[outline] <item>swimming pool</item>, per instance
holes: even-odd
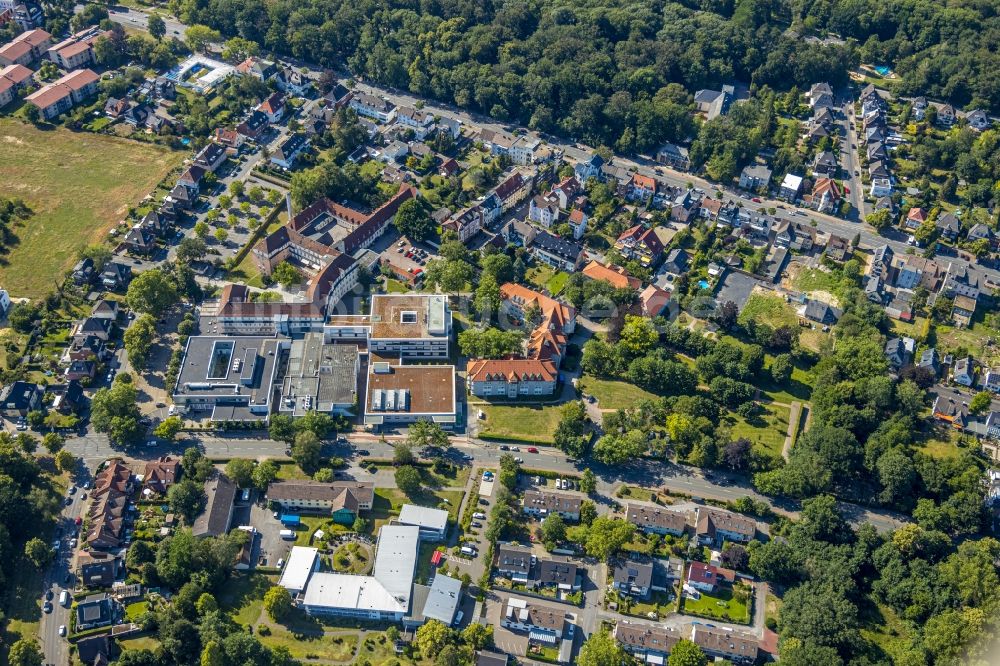
[[[886,66],[877,66],[873,68],[880,76],[884,77],[888,76],[891,71],[890,67]]]
[[[700,280],[698,283],[699,288],[702,289],[707,289],[711,286],[708,282],[704,280]]]

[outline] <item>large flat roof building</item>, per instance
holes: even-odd
[[[397,365],[384,361],[373,361],[368,375],[367,390],[364,409],[364,423],[374,425],[411,423],[419,420],[429,420],[443,425],[456,423],[457,419],[454,366]]]
[[[420,530],[421,537],[430,540],[441,540],[446,536],[448,521],[448,512],[441,509],[405,504],[401,509],[397,522],[402,525],[417,526]]]
[[[287,589],[293,597],[304,590],[311,576],[318,568],[320,562],[317,548],[293,546],[283,569],[278,585]]]
[[[447,358],[452,326],[452,316],[446,296],[433,294],[384,294],[373,296],[370,315],[330,316],[324,331],[328,342],[365,340],[371,352],[385,356],[396,356],[409,359],[434,358]]]
[[[287,347],[289,341],[271,337],[192,336],[188,339],[181,367],[173,392],[173,403],[197,411],[211,410],[212,421],[258,421],[267,420],[271,405],[271,396],[281,354]]]
[[[460,580],[439,573],[435,577],[431,585],[422,613],[425,620],[438,620],[447,626],[451,626],[461,600],[461,594],[462,584]]]
[[[327,414],[333,413],[347,415],[357,402],[358,375],[360,365],[357,345],[325,343],[323,333],[307,333],[303,339],[291,341],[287,369],[283,381],[279,411],[294,416],[301,416],[312,410]]]
[[[387,525],[380,530],[373,571],[370,576],[334,573],[314,573],[299,600],[300,605],[307,613],[317,615],[335,615],[387,621],[400,621],[409,611],[420,540],[419,528],[413,526]]]

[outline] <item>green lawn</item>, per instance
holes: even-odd
[[[787,432],[790,409],[786,407],[774,405],[762,405],[766,411],[750,422],[733,412],[724,417],[731,425],[731,439],[746,438],[756,446],[780,457]]]
[[[944,425],[934,426],[933,430],[930,434],[916,449],[934,458],[942,459],[956,457],[959,452],[956,442],[959,435],[955,429]]]
[[[590,375],[584,375],[580,382],[580,390],[596,398],[601,409],[610,409],[615,410],[633,407],[642,400],[653,400],[658,399],[656,395],[630,383],[622,381],[600,379]]]
[[[676,610],[676,598],[671,599],[671,594],[664,592],[651,592],[649,600],[636,600],[632,602],[627,614],[638,617],[647,618],[649,613],[655,613],[661,618],[668,613]]]
[[[808,370],[798,365],[794,365],[790,379],[786,383],[779,385],[774,383],[768,371],[775,358],[768,353],[765,357],[763,380],[756,383],[769,399],[777,402],[790,403],[795,400],[802,401],[808,401],[811,395],[813,378]]]
[[[127,621],[134,622],[136,621],[149,610],[150,606],[149,602],[145,601],[142,601],[134,603],[128,605],[125,610],[125,617]]]
[[[367,572],[371,565],[372,557],[372,552],[368,547],[356,542],[350,542],[337,548],[332,555],[332,568],[336,571],[357,574],[363,574]]]
[[[687,597],[683,597],[681,612],[696,615],[712,617],[719,620],[743,624],[748,624],[750,620],[750,608],[746,596],[751,588],[744,586],[744,598],[740,598],[730,588],[720,588],[712,595],[702,592],[699,600],[694,600]]]
[[[106,239],[108,230],[125,218],[129,206],[137,205],[169,171],[180,165],[187,153],[103,135],[75,133],[60,127],[45,131],[10,118],[2,118],[0,122],[0,182],[4,183],[2,195],[23,198],[35,214],[14,231],[19,238],[0,263],[0,282],[13,296],[37,298],[49,293],[61,275],[75,263],[78,249],[89,243]]]
[[[253,574],[238,574],[228,581],[218,599],[221,608],[229,613],[237,623],[246,626],[251,625],[256,622],[261,614],[263,595],[277,578],[255,573]]]
[[[541,406],[528,406],[475,405],[474,408],[483,410],[486,418],[480,421],[480,436],[489,439],[504,439],[543,444],[550,444],[560,418],[560,407],[555,405]]]
[[[561,292],[569,278],[569,274],[564,272],[558,271],[542,263],[538,263],[527,271],[526,276],[528,282],[538,290],[548,290],[551,295],[554,296]]]
[[[781,297],[776,295],[754,292],[748,299],[739,316],[739,321],[742,325],[751,320],[769,325],[773,328],[784,326],[797,327],[799,320],[794,308]]]
[[[915,641],[919,640],[915,635],[914,629],[906,621],[899,617],[890,607],[880,604],[875,606],[874,612],[868,615],[876,615],[865,624],[860,633],[864,639],[873,643],[883,650],[889,657],[890,663],[901,663],[912,654],[912,647]]]
[[[387,279],[386,282],[386,289],[387,293],[408,293],[412,290],[408,286],[399,280]]]
[[[271,633],[267,635],[261,635],[260,639],[263,644],[272,648],[281,646],[287,648],[293,658],[306,661],[318,659],[329,662],[348,662],[352,660],[358,643],[358,634],[354,632],[344,632],[316,634],[302,633],[295,633],[279,625],[269,625]]]

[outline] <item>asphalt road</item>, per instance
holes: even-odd
[[[69,547],[69,540],[76,537],[75,519],[82,514],[85,502],[81,498],[84,491],[80,488],[72,496],[72,503],[64,508],[57,525],[61,530],[60,547],[56,557],[45,576],[43,589],[38,592],[42,598],[48,589],[52,592],[53,611],[47,614],[42,612],[39,634],[46,663],[60,665],[69,663],[69,645],[65,638],[59,636],[60,625],[70,626],[70,610],[59,603],[60,594],[65,587],[64,582],[71,569],[73,549]]]

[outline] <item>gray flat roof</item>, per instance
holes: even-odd
[[[358,349],[356,345],[333,344],[324,343],[323,333],[308,333],[303,339],[291,341],[287,371],[283,383],[280,411],[290,411],[298,417],[311,409],[326,413],[331,411],[336,406],[353,405],[356,401],[358,364]]]
[[[240,336],[191,336],[188,341],[174,392],[176,396],[195,397],[229,398],[228,404],[261,405],[268,404],[280,349],[280,341],[274,337]]]
[[[456,612],[461,600],[461,591],[462,585],[461,581],[443,574],[437,574],[433,581],[422,613],[426,619],[436,619],[448,626],[452,624]]]
[[[448,516],[448,511],[433,508],[406,504],[401,507],[398,522],[405,525],[411,525],[443,532],[447,528]]]

